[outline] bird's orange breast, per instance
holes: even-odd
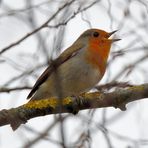
[[[87,57],[87,61],[95,67],[98,68],[101,73],[101,75],[105,75],[104,74],[106,67],[108,57],[110,50],[111,44],[107,43],[106,43],[103,41],[97,42],[93,41],[93,42],[90,41],[87,51],[88,52]]]

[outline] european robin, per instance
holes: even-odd
[[[90,29],[88,30],[87,30],[68,48],[56,59],[52,62],[39,78],[32,89],[27,98],[31,98],[31,102],[33,100],[42,99],[46,99],[52,97],[59,97],[61,98],[69,96],[77,95],[84,92],[88,91],[94,87],[102,78],[104,74],[106,69],[107,61],[111,46],[112,43],[121,40],[119,39],[109,39],[110,36],[116,32],[116,31],[111,32],[109,33],[105,31],[98,29]]]

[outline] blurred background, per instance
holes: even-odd
[[[116,42],[112,47],[107,70],[103,78],[99,84],[104,84],[115,81],[122,82],[127,82],[136,85],[148,82],[148,39],[147,35],[148,31],[148,0],[71,0],[0,0],[0,110],[19,106],[27,102],[26,98],[33,85],[39,76],[45,69],[50,61],[56,58],[60,53],[74,42],[84,30],[91,28],[98,28],[110,32],[118,29],[117,37],[123,39],[119,42]],[[148,146],[148,106],[148,100],[144,100],[131,103],[127,105],[127,110],[124,112],[114,108],[105,108],[81,111],[75,116],[71,114],[63,114],[63,122],[62,131],[58,115],[50,115],[29,120],[26,124],[21,126],[17,131],[13,132],[10,126],[0,127],[0,148],[6,148],[10,147],[17,148],[38,148],[43,147],[60,148],[64,146],[68,148],[147,148]]]

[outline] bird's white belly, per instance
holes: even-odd
[[[41,99],[53,96],[60,97],[64,97],[74,95],[78,95],[78,94],[89,90],[97,84],[101,78],[101,76],[99,70],[100,69],[95,68],[91,65],[87,63],[86,62],[84,59],[84,54],[82,54],[80,53],[66,61],[65,63],[61,64],[55,72],[53,72],[46,82],[42,84],[38,90],[33,98],[37,99]]]

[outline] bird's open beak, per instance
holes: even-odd
[[[109,33],[108,34],[108,38],[112,35],[118,31],[119,30],[114,30],[116,31],[113,31]],[[118,39],[112,38],[114,39],[109,39],[113,42],[115,42],[120,40],[122,39]]]

